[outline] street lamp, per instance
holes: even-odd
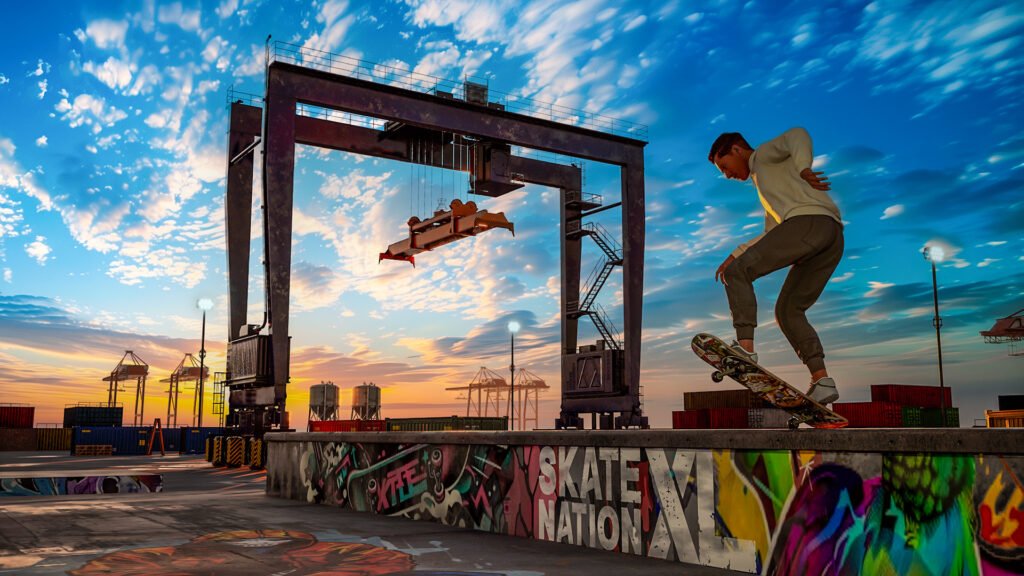
[[[205,349],[205,334],[206,312],[213,307],[213,301],[208,298],[201,298],[197,301],[196,306],[203,311],[202,316],[202,330],[201,347],[199,352],[200,362],[200,373],[199,384],[197,392],[198,396],[198,406],[197,427],[202,428],[203,400],[206,350]]]
[[[509,402],[511,407],[509,412],[510,418],[510,430],[514,430],[515,417],[514,412],[515,407],[514,392],[515,365],[514,362],[514,336],[519,331],[521,326],[517,321],[513,320],[508,323],[508,328],[511,338],[511,358],[510,371],[512,379],[510,381],[510,393]]]
[[[935,245],[926,245],[923,250],[923,255],[931,264],[933,287],[934,311],[933,323],[936,333],[938,356],[938,363],[940,383],[940,394],[941,426],[947,427],[944,384],[942,362],[941,336],[940,331],[942,323],[939,313],[937,290],[936,263],[941,263],[945,257],[945,251],[941,246]]]

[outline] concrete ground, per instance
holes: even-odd
[[[164,475],[164,493],[5,498],[0,501],[0,574],[105,574],[344,575],[440,576],[498,574],[513,576],[568,575],[724,575],[737,573],[558,544],[456,529],[433,523],[371,515],[268,497],[264,493],[264,475],[245,469],[214,468],[201,458],[176,456],[158,457],[72,457],[50,453],[0,453],[0,473],[89,470],[116,470],[121,473],[158,471]]]

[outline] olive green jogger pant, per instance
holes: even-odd
[[[844,250],[843,226],[832,217],[821,215],[791,217],[775,227],[731,263],[724,272],[726,291],[738,339],[752,339],[757,322],[757,306],[753,283],[756,279],[788,266],[792,266],[781,289],[775,308],[776,320],[781,330],[803,363],[813,372],[824,368],[824,352],[818,335],[806,318],[806,311],[816,302],[840,261]]]

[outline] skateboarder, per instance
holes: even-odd
[[[753,281],[782,268],[791,267],[778,298],[775,309],[777,324],[811,374],[811,386],[806,394],[820,404],[833,403],[839,396],[835,381],[828,375],[824,360],[824,352],[817,334],[806,318],[805,312],[815,303],[841,259],[844,248],[843,227],[839,209],[829,196],[830,184],[824,173],[812,171],[813,150],[810,136],[805,129],[796,127],[753,149],[740,133],[723,133],[713,143],[708,158],[727,178],[744,181],[752,179],[765,215],[765,232],[737,247],[716,270],[715,279],[724,283],[737,337],[733,347],[757,363],[754,341],[757,313]]]

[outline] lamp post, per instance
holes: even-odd
[[[509,402],[511,407],[509,412],[510,420],[510,430],[514,430],[515,416],[514,412],[515,408],[514,387],[515,370],[514,357],[514,340],[515,334],[520,330],[520,324],[514,320],[508,323],[508,329],[510,333],[511,341],[511,356],[510,373],[511,377],[510,384],[510,393]]]
[[[201,347],[199,352],[200,362],[200,372],[199,383],[197,391],[198,399],[198,404],[197,427],[202,427],[203,405],[205,366],[205,358],[206,354],[205,347],[205,334],[206,312],[213,307],[213,301],[208,298],[200,298],[196,304],[198,308],[202,310],[202,326]]]
[[[941,427],[947,426],[944,383],[942,361],[941,336],[940,331],[942,324],[938,305],[936,263],[941,263],[944,259],[945,255],[944,250],[941,246],[935,245],[928,246],[926,245],[923,250],[923,255],[931,264],[933,287],[934,315],[933,322],[936,332],[940,386],[940,395]]]

